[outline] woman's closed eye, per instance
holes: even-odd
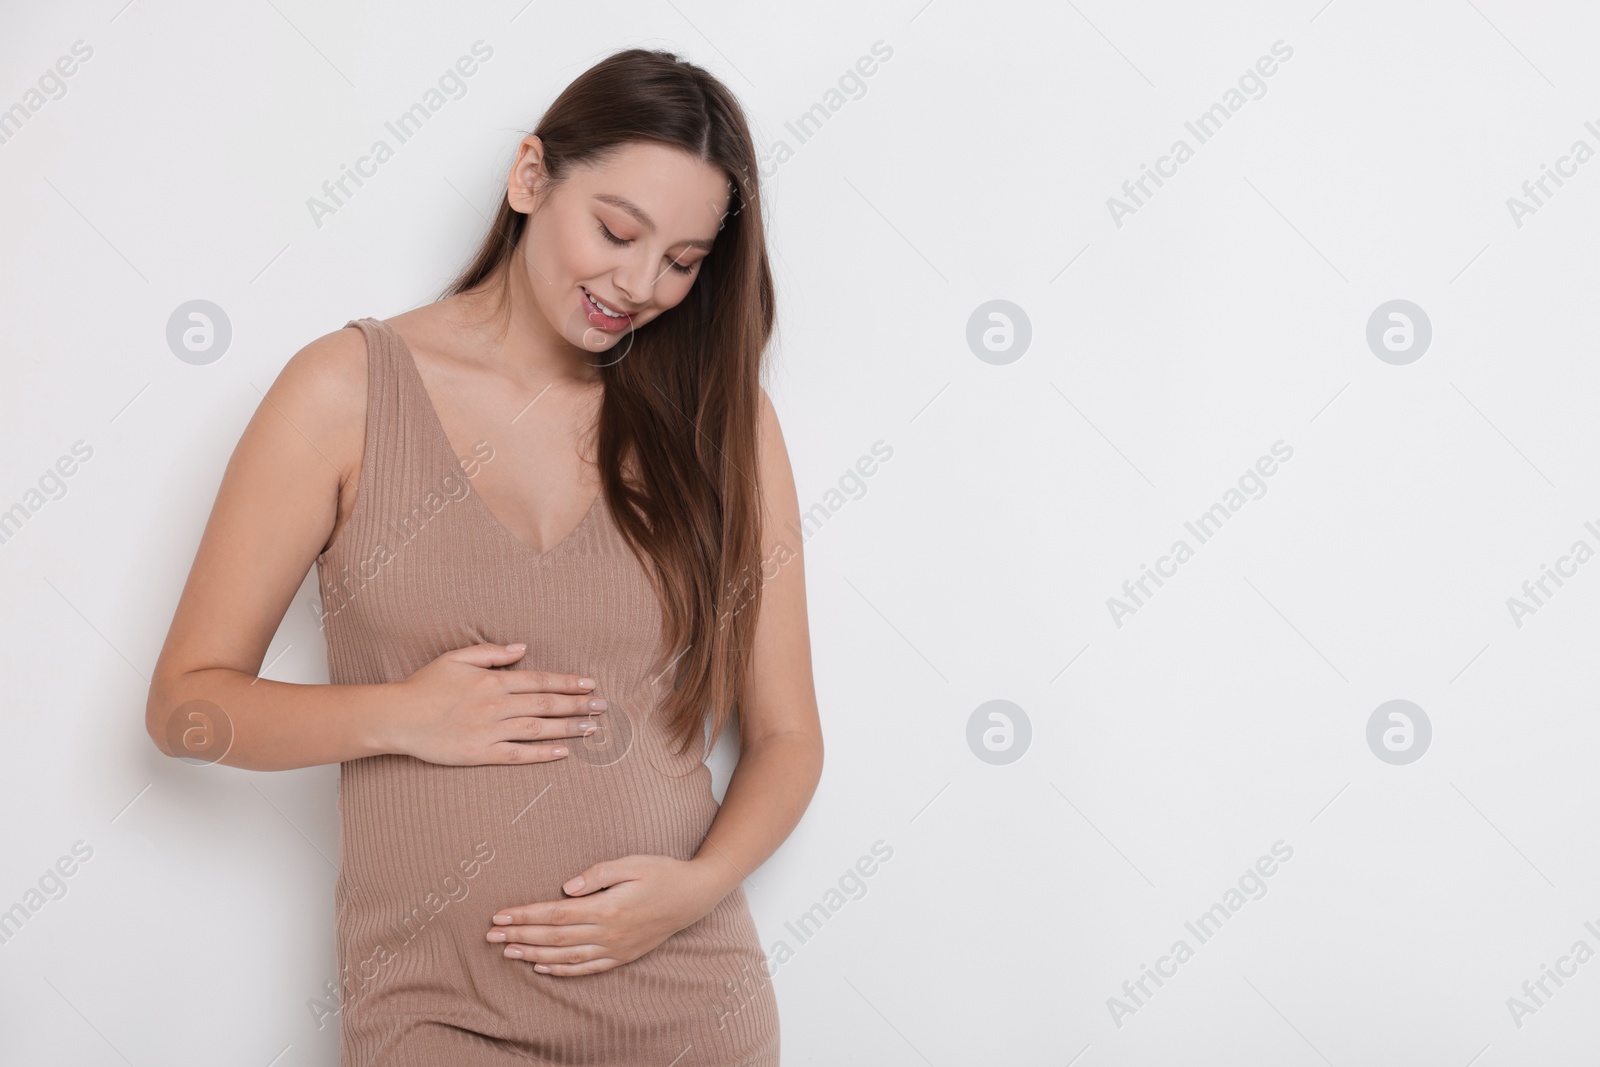
[[[598,229],[607,240],[616,245],[625,246],[632,242],[618,237],[601,221]],[[670,264],[670,268],[685,274],[692,273],[699,263],[691,264],[686,266],[674,260]]]

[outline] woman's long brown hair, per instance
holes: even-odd
[[[655,681],[672,669],[675,680],[659,710],[682,753],[711,716],[711,745],[739,709],[761,599],[760,488],[757,481],[757,444],[762,358],[775,323],[775,296],[765,245],[754,147],[743,112],[731,92],[707,71],[662,50],[630,49],[611,55],[578,77],[555,99],[532,132],[542,140],[550,189],[576,166],[597,162],[627,142],[652,142],[676,147],[725,172],[731,200],[720,231],[685,300],[629,335],[625,358],[601,357],[603,396],[596,430],[602,491],[622,533],[646,568],[662,605],[665,633]],[[499,278],[503,310],[527,217],[503,199],[478,252],[442,296],[460,295]],[[640,475],[638,485],[624,480],[623,463],[631,459]]]

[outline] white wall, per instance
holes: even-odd
[[[1473,3],[843,3],[749,7],[726,2],[432,5],[108,3],[13,8],[0,32],[0,109],[12,106],[80,39],[93,53],[0,149],[5,377],[0,404],[0,510],[20,502],[79,440],[93,453],[0,549],[6,719],[0,906],[29,912],[0,948],[0,1062],[336,1065],[339,1040],[306,1006],[335,975],[331,893],[339,845],[334,766],[265,774],[164,759],[144,735],[144,691],[225,464],[260,396],[294,350],[356,316],[388,317],[431,300],[478,239],[519,136],[570,79],[616,47],[668,46],[720,74],[745,103],[773,160],[765,190],[782,317],[772,382],[805,508],[847,488],[805,549],[827,773],[800,829],[746,887],[765,943],[795,950],[776,975],[787,1064],[1544,1064],[1580,1061],[1600,999],[1600,961],[1577,965],[1536,1004],[1522,989],[1581,941],[1600,951],[1600,861],[1594,838],[1599,563],[1589,559],[1520,620],[1507,603],[1581,541],[1600,549],[1594,322],[1600,163],[1590,159],[1519,220],[1507,203],[1581,141],[1600,149],[1595,13],[1574,5]],[[480,39],[494,56],[346,205],[317,225],[305,204]],[[267,655],[268,678],[326,681],[309,577]],[[223,309],[233,340],[219,361],[191,366],[167,346],[168,317],[196,298]],[[1368,743],[1369,720],[1388,700],[1412,701],[1432,727],[1422,758],[1392,764]],[[1393,299],[1420,307],[1432,331],[1421,358],[1391,363],[1368,345],[1368,321]],[[803,945],[785,926],[820,901],[881,840],[894,855]],[[806,143],[787,128],[881,40],[893,53]],[[1204,144],[1187,128],[1280,41],[1292,51]],[[1121,191],[1182,138],[1194,153],[1139,205]],[[1136,605],[1121,592],[1182,538],[1194,553]],[[1010,351],[973,350],[993,299],[1012,303]],[[1186,927],[1244,879],[1235,913],[1204,943]],[[1135,999],[1122,990],[1182,939],[1193,953]],[[1241,487],[1230,518],[1203,544],[1185,525]],[[881,440],[893,455],[853,489],[846,473]],[[1011,747],[997,757],[981,738],[1009,722]]]

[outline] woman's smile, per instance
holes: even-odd
[[[632,324],[633,318],[631,314],[620,312],[599,301],[584,287],[580,285],[586,312],[589,321],[601,329],[610,332],[618,332],[628,329]]]

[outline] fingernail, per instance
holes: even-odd
[[[563,756],[567,754],[567,748],[557,746],[552,751],[555,756]]]
[[[593,679],[585,678],[580,678],[579,683],[580,687],[592,688],[597,684]]]
[[[506,950],[505,955],[510,958],[520,959],[525,955],[521,949],[513,947]]]
[[[512,921],[512,916],[508,914],[494,916],[493,921],[495,925],[509,925]]]
[[[607,709],[608,705],[605,699],[598,698],[590,701],[588,705],[591,710],[602,711]]]
[[[516,643],[506,646],[508,651],[513,652],[518,652],[525,651],[527,647],[525,643]]]

